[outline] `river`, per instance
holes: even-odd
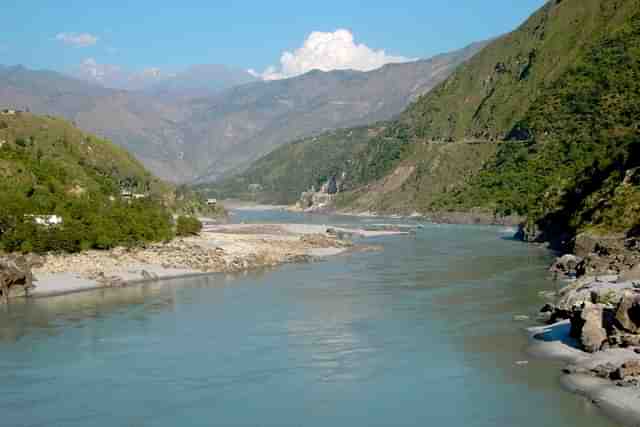
[[[557,363],[530,359],[526,352],[527,340],[523,329],[534,322],[514,320],[523,314],[533,318],[542,302],[538,292],[554,288],[545,271],[552,255],[543,249],[513,241],[502,227],[427,225],[414,236],[390,237],[367,241],[384,246],[384,251],[355,253],[315,263],[294,265],[234,276],[218,275],[15,303],[0,309],[0,426],[348,426],[561,426],[601,427],[612,426],[587,400],[563,391],[559,385],[560,367]],[[384,220],[295,215],[278,212],[246,212],[235,215],[235,221],[313,222],[327,224],[373,224]]]

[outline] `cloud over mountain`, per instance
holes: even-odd
[[[325,71],[350,69],[361,71],[369,71],[379,68],[388,63],[397,63],[413,61],[413,59],[401,56],[388,55],[384,50],[374,50],[363,44],[357,44],[352,33],[348,30],[339,29],[334,32],[312,32],[307,38],[302,46],[293,52],[286,51],[282,54],[279,67],[271,66],[261,73],[254,70],[248,70],[252,75],[267,80],[275,80],[288,78],[300,75],[315,69]]]
[[[56,41],[61,41],[62,43],[76,47],[86,47],[94,45],[98,42],[99,38],[97,36],[87,33],[67,33],[63,32],[59,33],[55,36]]]

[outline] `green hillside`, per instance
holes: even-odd
[[[601,17],[610,17],[597,39],[585,46],[569,68],[555,81],[543,89],[536,101],[510,132],[509,141],[501,145],[496,158],[464,188],[460,188],[454,197],[442,195],[438,207],[453,208],[481,205],[503,212],[515,211],[528,214],[531,229],[574,231],[588,228],[606,231],[623,231],[636,228],[640,220],[640,194],[635,170],[640,163],[640,3],[636,1],[602,2]]]
[[[543,240],[559,234],[571,235],[585,229],[608,231],[640,230],[640,215],[638,142],[640,138],[640,0],[551,0],[515,31],[495,41],[462,66],[451,77],[412,105],[396,121],[369,128],[336,132],[286,146],[255,163],[240,179],[248,178],[266,188],[285,190],[277,200],[289,202],[300,192],[329,175],[347,174],[347,191],[338,198],[339,207],[351,210],[373,210],[383,213],[470,211],[506,215],[516,214],[528,216],[528,238]]]
[[[554,84],[594,41],[618,27],[638,5],[632,0],[551,0],[517,29],[491,44],[460,68],[443,84],[417,101],[403,115],[397,126],[409,133],[411,137],[428,140],[462,140],[467,139],[492,141],[505,139],[513,127],[539,98],[543,88]]]
[[[106,248],[118,245],[171,238],[171,220],[168,208],[175,203],[173,189],[153,176],[137,161],[123,149],[108,142],[83,133],[62,119],[35,116],[27,113],[0,114],[0,249],[43,252],[50,250],[73,251],[92,248]],[[51,227],[36,224],[32,215],[58,215],[64,220],[63,225]],[[137,200],[125,200],[120,196],[123,191],[145,196]]]
[[[330,176],[341,176],[344,171],[348,171],[347,188],[355,189],[373,180],[382,178],[403,155],[404,150],[410,147],[395,140],[377,136],[385,130],[383,125],[376,127],[339,130],[287,144],[256,161],[247,171],[239,175],[231,177],[216,185],[207,184],[199,186],[199,190],[219,198],[230,198],[235,197],[267,203],[292,204],[299,198],[301,193],[314,186],[318,189]]]

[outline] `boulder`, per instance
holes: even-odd
[[[583,258],[570,254],[568,254],[558,258],[554,263],[550,269],[551,272],[561,274],[567,276],[576,276],[579,266],[583,262]]]
[[[597,304],[586,303],[580,308],[575,310],[571,319],[571,336],[580,340],[583,349],[588,352],[593,353],[601,350],[608,339],[607,329],[605,327],[605,306]]]
[[[35,255],[21,256],[23,255],[12,255],[0,258],[0,296],[4,301],[8,301],[9,296],[13,289],[18,288],[22,288],[27,296],[30,290],[35,288],[32,270],[33,266],[42,266],[42,259]]]
[[[141,270],[141,275],[144,280],[150,281],[154,281],[159,279],[159,276],[155,273],[151,273],[146,270]]]
[[[625,363],[619,368],[613,372],[612,372],[610,376],[612,380],[626,380],[630,377],[636,377],[640,376],[640,360],[632,360]]]
[[[617,309],[615,318],[619,326],[629,333],[636,334],[640,331],[640,293],[628,291],[623,294],[622,299]]]

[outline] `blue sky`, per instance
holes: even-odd
[[[1,0],[2,30],[0,34],[0,63],[68,71],[90,57],[103,64],[115,64],[134,70],[156,67],[168,71],[179,70],[191,64],[216,63],[263,70],[272,65],[278,66],[282,52],[298,49],[312,31],[332,32],[340,28],[348,29],[359,43],[365,44],[374,51],[384,49],[387,54],[411,58],[424,57],[462,47],[471,42],[489,38],[513,29],[536,9],[544,4],[545,0],[480,0],[434,1],[425,0],[379,1],[328,0],[313,2],[282,0],[271,1],[161,0],[98,1],[84,0]]]

